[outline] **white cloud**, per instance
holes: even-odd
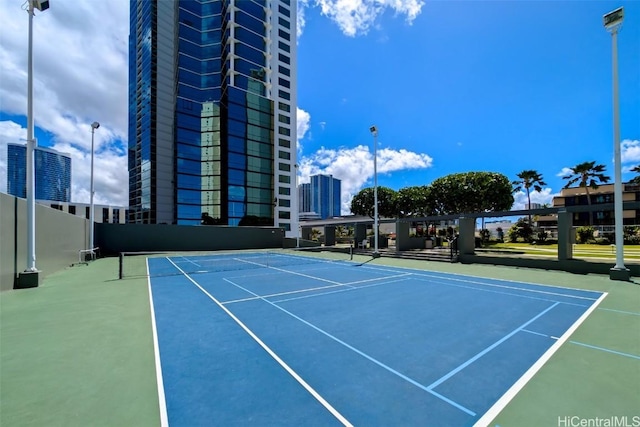
[[[561,177],[562,177],[574,174],[573,173],[572,169],[568,167],[563,167],[560,172],[557,173],[556,176]]]
[[[297,111],[296,115],[297,119],[297,149],[301,151],[302,147],[301,141],[305,136],[309,129],[310,117],[309,113],[297,107]]]
[[[297,36],[299,39],[303,32],[304,27],[306,23],[305,16],[305,11],[308,6],[309,0],[297,0]]]
[[[548,188],[543,188],[541,192],[533,191],[530,192],[531,203],[534,204],[535,203],[543,205],[548,204],[546,205],[552,206],[553,197],[559,195],[559,193],[552,193],[552,189],[547,187]],[[525,209],[528,202],[526,192],[521,190],[513,194],[514,198],[514,204],[511,210],[521,210]]]
[[[424,4],[424,0],[316,0],[316,4],[320,7],[321,13],[334,21],[345,35],[352,37],[361,34],[366,34],[374,24],[377,18],[387,10],[391,10],[397,15],[405,15],[407,23],[411,24],[415,18],[419,15]]]
[[[626,139],[621,142],[621,162],[623,163],[640,162],[640,140],[634,140]]]
[[[342,205],[341,210],[343,214],[349,214],[351,200],[355,194],[373,179],[373,155],[367,146],[360,145],[354,148],[327,149],[323,148],[310,156],[301,157],[299,169],[299,183],[309,183],[311,175],[320,174],[327,174],[341,180],[341,197]],[[391,173],[403,170],[429,168],[432,164],[432,158],[428,155],[411,152],[403,149],[397,150],[386,148],[378,151],[378,157],[377,166],[379,173]]]
[[[33,61],[34,121],[36,126],[47,131],[52,137],[52,149],[72,154],[72,202],[89,202],[89,172],[91,137],[90,123],[97,120],[102,125],[95,133],[95,178],[96,202],[117,205],[128,205],[128,183],[125,147],[128,129],[128,57],[129,9],[127,0],[115,0],[111,2],[54,2],[48,11],[36,14],[33,20]],[[0,26],[2,30],[2,43],[0,47],[0,59],[3,64],[0,92],[3,112],[23,116],[27,114],[27,62],[28,14],[21,9],[21,2],[0,1]],[[14,122],[4,122],[0,129],[0,150],[6,158],[6,142],[18,142],[15,132],[19,133],[18,139],[26,139],[26,130]],[[0,161],[0,182],[6,182],[6,162]]]

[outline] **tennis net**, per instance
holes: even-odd
[[[216,272],[265,268],[273,268],[304,264],[334,262],[338,260],[324,258],[314,253],[263,251],[250,252],[219,253],[185,252],[121,252],[119,259],[119,278],[168,276],[172,275],[209,273]],[[153,266],[147,272],[147,259],[159,259],[152,262]]]

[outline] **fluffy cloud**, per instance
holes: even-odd
[[[33,20],[33,58],[34,122],[37,127],[47,131],[51,138],[50,148],[72,155],[72,202],[89,202],[89,179],[91,138],[91,122],[98,120],[102,125],[95,133],[95,179],[96,199],[98,203],[128,205],[128,184],[125,150],[128,128],[128,1],[116,0],[112,2],[54,2],[50,10],[36,14]],[[1,1],[0,6],[0,26],[3,30],[0,51],[3,68],[0,90],[3,112],[26,117],[27,101],[27,67],[28,15],[17,2]],[[6,120],[0,127],[0,152],[6,157],[6,142],[24,142],[27,130],[15,123]],[[0,182],[6,182],[6,161],[0,160]]]
[[[367,146],[360,145],[354,148],[327,149],[323,148],[312,155],[301,158],[299,170],[300,178],[300,183],[310,182],[310,175],[323,174],[330,175],[341,180],[342,213],[347,215],[350,211],[351,198],[368,183],[372,186],[373,174],[373,155]],[[385,148],[378,151],[377,166],[379,173],[391,173],[403,170],[429,168],[432,164],[432,158],[428,155],[411,152],[403,149],[399,150]]]
[[[322,14],[336,23],[344,34],[352,37],[361,34],[366,34],[373,25],[378,17],[388,10],[392,11],[395,15],[405,15],[407,23],[411,24],[416,17],[420,14],[425,0],[315,0],[315,5],[319,7]],[[311,2],[310,0],[298,0],[298,38],[302,33],[305,22],[304,15],[305,11]]]
[[[621,142],[621,163],[636,163],[640,162],[640,140],[634,140],[626,139]]]
[[[563,167],[556,175],[556,176],[561,177],[567,176],[573,174],[572,169],[568,167]]]
[[[309,113],[297,107],[297,114],[296,112],[297,120],[297,147],[300,151],[302,148],[301,140],[305,137],[306,134],[309,129],[310,117]]]
[[[535,203],[543,205],[548,204],[546,205],[552,206],[553,197],[558,195],[560,193],[552,193],[552,189],[547,187],[548,188],[543,188],[541,192],[533,191],[530,192],[531,203],[534,204]],[[511,210],[521,210],[525,209],[528,202],[527,196],[525,191],[519,191],[513,194],[514,198],[514,204]]]

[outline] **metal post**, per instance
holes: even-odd
[[[618,32],[622,24],[624,13],[623,8],[619,8],[614,11],[604,16],[604,22],[605,28],[612,34],[612,60],[613,102],[613,132],[614,154],[614,207],[615,229],[616,257],[616,265],[610,270],[610,278],[616,280],[629,280],[630,276],[629,270],[624,265],[624,245],[623,222],[623,204],[621,169],[620,133],[619,114],[618,64],[617,37]]]
[[[94,136],[95,130],[101,125],[97,122],[93,122],[91,126],[92,130],[91,141],[91,149],[90,182],[90,215],[89,224],[90,230],[89,248],[92,258],[95,257],[94,248],[95,248],[94,241]]]
[[[623,210],[622,191],[621,168],[620,132],[619,117],[619,101],[618,78],[617,37],[617,27],[612,33],[612,50],[613,94],[613,115],[614,147],[614,160],[615,164],[614,183],[615,236],[616,244],[616,262],[615,269],[625,269],[623,253]]]
[[[374,198],[374,253],[373,251],[374,256],[379,255],[378,234],[379,236],[378,225],[378,203],[377,164],[377,128],[375,125],[370,128],[374,138]]]
[[[36,142],[34,138],[33,97],[33,27],[34,5],[33,0],[29,0],[28,5],[28,13],[29,17],[28,30],[28,68],[27,72],[28,76],[27,125],[27,154],[26,159],[27,163],[26,173],[27,189],[26,187],[27,199],[27,267],[27,271],[33,272],[37,271],[36,264],[35,229],[35,158],[34,154]]]

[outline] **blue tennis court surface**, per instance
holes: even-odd
[[[159,383],[166,403],[166,419],[171,426],[224,425],[249,425],[465,426],[484,422],[483,414],[500,409],[604,297],[603,293],[425,271],[275,254],[266,262],[263,253],[198,257],[152,258],[148,262],[161,372]],[[218,271],[206,272],[223,260],[233,261]]]

